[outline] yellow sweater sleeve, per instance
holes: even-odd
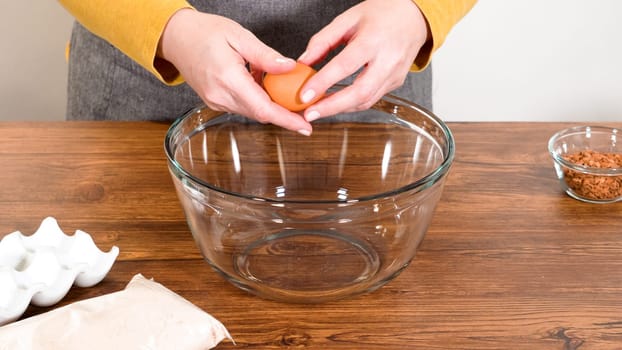
[[[184,81],[172,64],[156,58],[157,47],[162,33],[170,17],[181,8],[193,8],[186,0],[93,0],[58,0],[62,5],[84,26],[91,32],[109,42],[153,74],[162,81],[170,85],[175,85]]]
[[[412,71],[421,71],[430,63],[433,53],[442,45],[453,26],[468,13],[475,4],[477,0],[413,0],[422,12],[428,23],[431,39],[422,48],[411,68]]]

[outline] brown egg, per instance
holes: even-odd
[[[293,112],[302,111],[322,97],[322,95],[318,95],[307,103],[303,103],[300,99],[301,88],[309,78],[317,72],[314,69],[301,63],[297,63],[296,67],[290,72],[279,74],[273,74],[267,73],[263,79],[263,85],[268,94],[274,102]]]

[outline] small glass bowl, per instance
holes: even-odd
[[[591,203],[610,203],[622,200],[622,130],[614,128],[599,126],[578,126],[559,131],[550,138],[548,145],[549,152],[553,159],[557,176],[564,191],[570,196],[578,200]]]

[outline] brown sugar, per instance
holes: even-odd
[[[564,174],[566,183],[570,189],[580,196],[591,199],[598,200],[605,200],[614,199],[622,196],[622,175],[618,176],[611,176],[587,174],[568,169],[564,169]],[[605,153],[588,150],[578,152],[564,156],[564,159],[575,164],[588,167],[605,169],[622,168],[622,154],[618,153]]]

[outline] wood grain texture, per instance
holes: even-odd
[[[122,289],[135,273],[151,277],[221,320],[228,327],[238,346],[224,342],[217,349],[560,349],[622,349],[622,203],[602,205],[586,204],[570,198],[560,191],[547,149],[547,138],[570,123],[450,123],[456,140],[457,154],[431,227],[414,261],[399,277],[378,291],[350,299],[316,305],[285,304],[260,299],[230,285],[204,263],[187,227],[169,176],[162,143],[168,125],[156,123],[86,122],[0,123],[0,235],[18,230],[32,234],[45,216],[55,216],[65,233],[81,229],[89,232],[103,251],[116,244],[122,253],[105,280],[90,289],[73,288],[58,306]],[[29,307],[24,317],[45,312],[51,308]]]

